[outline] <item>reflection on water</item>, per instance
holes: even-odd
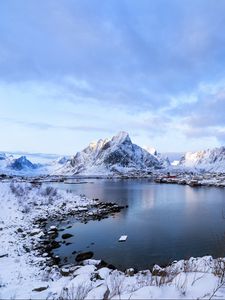
[[[96,259],[103,259],[122,269],[132,266],[141,269],[150,267],[156,263],[164,265],[172,261],[193,256],[213,255],[213,257],[225,256],[225,241],[224,237],[225,227],[225,221],[222,217],[222,212],[225,207],[225,190],[218,188],[193,188],[188,186],[156,184],[146,179],[144,180],[96,180],[86,184],[55,184],[60,188],[69,189],[79,194],[83,194],[91,198],[98,198],[102,201],[112,201],[122,205],[129,205],[129,209],[124,209],[113,217],[99,221],[92,221],[87,224],[73,223],[73,227],[66,231],[75,235],[68,241],[73,243],[55,250],[62,258],[68,257],[69,261],[74,261],[73,251],[93,251]],[[128,234],[128,240],[124,243],[118,243],[118,238],[123,234]]]

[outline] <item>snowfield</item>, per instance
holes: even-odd
[[[82,210],[87,214],[98,206],[96,201],[55,189],[23,183],[1,182],[0,189],[0,299],[7,299],[166,299],[194,299],[225,298],[225,259],[214,259],[209,256],[201,258],[191,258],[187,261],[182,260],[174,263],[166,268],[162,268],[156,265],[152,270],[145,270],[135,273],[133,269],[128,269],[124,272],[107,268],[99,261],[91,259],[83,261],[82,265],[68,265],[60,268],[57,264],[51,264],[52,258],[46,253],[40,253],[38,247],[46,233],[43,228],[37,220],[43,220],[65,216],[72,212],[82,214]],[[54,233],[57,229],[53,226],[47,229]]]

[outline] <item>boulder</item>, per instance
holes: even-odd
[[[31,236],[33,236],[41,233],[41,229],[33,229],[30,233]]]
[[[67,239],[73,237],[73,235],[68,233],[66,233],[62,235],[62,237],[63,239]]]
[[[127,270],[126,268],[125,274],[129,276],[134,276],[134,269],[132,268],[128,268]]]
[[[45,290],[49,287],[48,285],[44,285],[37,288],[35,288],[31,291],[37,292],[41,292]]]
[[[94,253],[91,251],[87,252],[85,252],[81,253],[76,256],[75,260],[78,262],[88,259],[91,259],[93,257]]]
[[[62,268],[61,271],[62,276],[69,276],[70,274],[70,269],[68,268]]]

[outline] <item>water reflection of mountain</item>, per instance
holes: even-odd
[[[188,186],[178,185],[156,184],[146,179],[131,179],[129,180],[91,180],[87,183],[79,184],[56,184],[60,188],[73,190],[75,194],[84,194],[90,198],[98,198],[102,201],[116,202],[121,205],[129,205],[128,209],[123,210],[112,217],[99,221],[92,221],[85,224],[74,224],[74,243],[59,250],[62,257],[75,250],[85,250],[87,246],[94,252],[96,259],[102,258],[123,269],[134,265],[139,269],[156,264],[165,265],[174,260],[185,258],[209,255],[220,257],[225,255],[224,244],[224,227],[225,221],[222,216],[224,204],[224,189],[203,187],[199,188],[192,188]],[[123,234],[128,235],[128,240],[124,243],[118,243],[118,238]],[[90,246],[91,242],[95,244]]]

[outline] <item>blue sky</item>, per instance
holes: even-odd
[[[23,151],[68,154],[73,154],[87,145],[90,141],[112,136],[121,130],[128,131],[133,141],[142,146],[152,145],[162,152],[196,150],[225,144],[225,36],[224,32],[225,24],[225,0],[192,0],[76,0],[0,0],[0,151],[19,150]]]

